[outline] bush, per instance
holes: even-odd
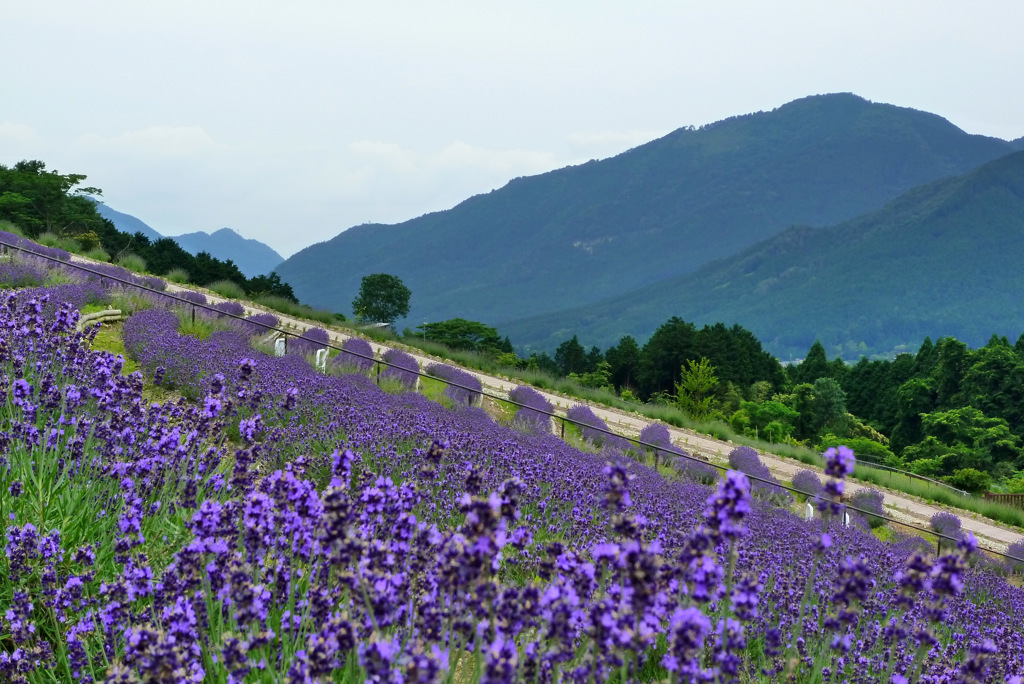
[[[286,344],[287,354],[304,356],[315,353],[318,349],[324,348],[330,344],[330,338],[328,332],[321,328],[311,328],[304,331],[300,337],[289,337]]]
[[[972,468],[965,468],[954,472],[952,475],[945,479],[951,486],[975,494],[981,493],[986,491],[991,487],[992,479],[990,475]]]
[[[140,284],[151,289],[162,292],[166,291],[167,285],[165,281],[158,277],[149,275],[151,276],[145,276],[140,279]]]
[[[514,423],[523,427],[543,433],[551,433],[551,419],[549,414],[554,412],[554,408],[542,394],[533,388],[525,386],[518,386],[508,393],[511,400],[523,405],[518,408],[514,418]]]
[[[18,237],[25,237],[24,233],[19,226],[8,220],[4,219],[0,221],[0,232],[5,232]]]
[[[215,304],[214,308],[219,311],[232,316],[245,316],[245,310],[242,304],[234,301],[226,301]]]
[[[179,284],[185,284],[189,283],[191,279],[188,271],[182,268],[173,268],[165,274],[164,278],[168,281]]]
[[[1008,546],[1007,554],[1011,557],[1009,564],[1013,572],[1020,572],[1024,573],[1024,538]]]
[[[147,268],[147,263],[143,257],[132,253],[126,253],[117,259],[116,264],[135,273],[144,273]]]
[[[218,280],[206,286],[210,290],[223,297],[230,299],[239,299],[244,297],[245,293],[242,287],[233,281],[225,280]]]
[[[850,499],[851,505],[868,512],[866,516],[867,522],[871,528],[876,528],[884,526],[887,520],[879,516],[885,515],[884,502],[884,495],[880,491],[872,489],[859,489]],[[851,515],[858,512],[852,510]]]
[[[814,472],[809,470],[804,469],[799,471],[793,476],[792,483],[793,487],[802,493],[810,497],[815,497],[821,494],[823,486],[818,475]]]
[[[11,288],[33,287],[40,286],[46,278],[45,272],[26,264],[8,259],[2,259],[0,263],[0,286]]]
[[[381,376],[386,379],[396,380],[406,388],[414,388],[418,381],[419,365],[413,356],[400,350],[394,349],[388,349],[382,356],[383,360],[389,364],[382,372]]]
[[[371,370],[375,362],[375,356],[370,343],[359,337],[349,337],[342,343],[342,351],[331,359],[330,366],[365,373]]]
[[[279,319],[272,314],[266,313],[259,313],[248,316],[244,321],[233,320],[233,327],[248,337],[261,337],[270,333],[270,329],[264,326],[271,326],[276,328],[279,324]]]
[[[625,452],[627,450],[632,449],[633,445],[623,438],[613,434],[606,434],[609,429],[606,423],[594,414],[589,406],[582,404],[576,404],[567,411],[566,417],[580,427],[583,438],[599,447],[605,446]]]
[[[111,257],[102,247],[96,247],[87,251],[84,255],[86,258],[102,262],[109,262]]]
[[[39,244],[49,247],[60,247],[61,239],[57,234],[48,231],[39,235],[35,240]]]
[[[706,485],[713,485],[719,478],[720,473],[719,469],[707,463],[693,460],[689,458],[676,458],[673,464],[676,470],[682,478]]]
[[[751,481],[752,493],[778,499],[782,501],[792,500],[792,495],[786,490],[781,487],[768,468],[762,463],[756,450],[747,446],[742,446],[732,450],[729,455],[730,468],[760,479]]]
[[[961,529],[961,521],[959,517],[954,514],[949,512],[942,511],[932,516],[929,523],[932,530],[940,534],[943,534],[954,538],[959,537]]]
[[[203,293],[190,290],[186,290],[178,293],[181,298],[193,303],[203,305],[208,304],[208,299]]]
[[[428,374],[448,381],[455,384],[447,385],[444,394],[457,404],[473,405],[481,395],[482,386],[479,380],[468,372],[445,364],[431,363],[425,370]]]

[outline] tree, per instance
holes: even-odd
[[[715,375],[715,368],[705,356],[698,361],[687,360],[687,367],[681,368],[681,380],[676,386],[679,407],[686,411],[695,419],[700,420],[705,418],[712,412],[714,399],[713,390],[718,383],[718,379]]]
[[[512,352],[511,345],[506,349],[506,341],[500,338],[496,329],[488,326],[483,323],[459,318],[426,324],[416,327],[425,339],[443,344],[451,349],[460,349],[492,353],[496,354],[501,351]]]
[[[352,307],[356,316],[363,321],[393,323],[397,318],[406,316],[409,311],[409,301],[412,293],[397,276],[379,273],[363,276],[357,297],[352,301]]]
[[[555,361],[561,374],[566,376],[572,373],[583,373],[587,371],[588,363],[586,350],[578,340],[575,334],[571,339],[564,342],[556,348],[555,357]]]
[[[608,349],[605,355],[605,359],[609,364],[611,381],[617,388],[630,387],[634,386],[636,372],[639,365],[641,352],[636,340],[630,334],[621,338],[617,345]]]

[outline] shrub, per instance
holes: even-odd
[[[608,434],[603,431],[609,431],[607,424],[595,414],[589,406],[582,404],[576,404],[567,411],[566,417],[580,427],[583,438],[597,446],[605,446],[622,451],[632,449],[633,445],[623,438],[613,434]]]
[[[145,276],[140,279],[140,284],[151,289],[159,291],[166,291],[167,285],[163,279],[150,275],[149,276]]]
[[[1016,572],[1020,572],[1024,573],[1024,538],[1008,546],[1007,554],[1011,557],[1009,564],[1012,570]]]
[[[976,494],[987,491],[991,487],[992,479],[990,475],[973,468],[965,468],[954,472],[950,477],[946,478],[947,482],[954,487]]]
[[[214,308],[219,311],[232,316],[245,316],[245,310],[243,305],[234,301],[225,301],[214,304]]]
[[[179,284],[185,284],[189,283],[191,279],[188,271],[182,268],[174,268],[169,271],[164,276],[167,281]]]
[[[40,234],[35,240],[38,244],[50,247],[59,247],[62,239],[55,233],[47,231]]]
[[[225,280],[218,280],[206,286],[210,290],[223,297],[230,299],[239,299],[244,297],[245,293],[242,287],[233,281]]]
[[[30,265],[9,259],[2,259],[0,263],[0,286],[11,288],[34,287],[41,285],[47,276],[44,272]]]
[[[943,534],[954,538],[958,537],[961,531],[961,519],[953,513],[942,511],[933,515],[929,523],[932,530],[940,534]]]
[[[208,300],[205,294],[190,290],[185,290],[178,293],[178,296],[192,303],[204,305],[208,304]]]
[[[361,338],[351,337],[345,340],[342,345],[342,351],[331,360],[332,366],[354,369],[364,373],[370,371],[375,363],[373,350],[369,342]]]
[[[756,480],[751,480],[752,493],[782,500],[792,500],[791,494],[780,486],[778,482],[771,473],[768,467],[762,463],[756,450],[747,446],[742,446],[732,450],[729,455],[729,464],[732,469],[740,471],[749,476],[760,478]]]
[[[468,372],[445,364],[432,363],[425,369],[428,374],[446,380],[452,384],[447,385],[444,394],[457,404],[472,405],[479,399],[482,389],[480,381],[474,376]]]
[[[111,257],[102,247],[96,247],[87,251],[84,255],[85,257],[96,261],[105,262],[109,262]]]
[[[6,233],[12,236],[24,238],[24,234],[20,227],[8,220],[4,219],[0,221],[0,233]]]
[[[144,258],[138,255],[131,253],[126,253],[117,259],[116,264],[135,273],[145,273],[147,266],[147,264]]]
[[[710,464],[688,458],[676,458],[673,464],[676,470],[682,478],[706,485],[714,484],[719,478],[720,470]]]
[[[880,491],[872,489],[859,489],[850,499],[850,504],[869,513],[865,516],[871,528],[877,528],[886,525],[886,520],[880,516],[885,514],[884,503],[884,495]]]
[[[383,378],[397,381],[407,388],[412,388],[416,386],[418,379],[419,365],[413,356],[400,350],[394,349],[388,349],[382,356],[383,360],[389,364],[380,374]]]
[[[317,350],[325,347],[330,344],[329,332],[321,328],[310,328],[303,332],[300,337],[288,337],[286,349],[288,355],[298,355],[305,356],[313,353]]]
[[[804,469],[799,471],[793,476],[792,483],[793,487],[802,493],[811,497],[815,497],[821,494],[823,487],[819,477],[815,472]]]
[[[542,433],[551,433],[551,418],[549,414],[554,413],[554,408],[548,400],[539,392],[529,386],[518,386],[508,393],[511,400],[523,405],[518,408],[513,421],[516,425]]]
[[[248,316],[244,321],[232,320],[232,326],[242,334],[249,337],[264,336],[271,332],[267,325],[276,328],[280,323],[279,318],[269,313],[258,313]]]
[[[650,423],[642,430],[639,436],[639,441],[659,448],[640,447],[652,451],[656,467],[659,462],[668,463],[672,460],[673,455],[677,456],[687,453],[673,445],[668,427],[660,423]]]

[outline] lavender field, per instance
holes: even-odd
[[[95,330],[76,332],[77,308],[111,295],[104,283],[91,282],[5,292],[0,308],[0,366],[6,392],[0,430],[0,510],[5,530],[0,566],[0,682],[770,682],[1020,682],[1024,666],[1024,592],[1006,581],[1007,568],[979,553],[970,534],[940,558],[918,537],[883,543],[864,528],[840,526],[843,479],[853,471],[853,454],[842,448],[828,452],[828,479],[817,500],[822,520],[803,522],[770,487],[753,490],[742,471],[714,479],[676,454],[674,478],[644,464],[624,441],[608,440],[587,454],[555,438],[532,416],[501,426],[465,396],[450,409],[411,391],[385,392],[363,373],[321,374],[301,354],[271,357],[254,349],[252,331],[239,326],[200,339],[179,333],[180,318],[155,301],[123,323],[124,349],[141,371],[124,375],[125,358],[90,348]],[[397,369],[395,378],[413,386],[407,370]]]

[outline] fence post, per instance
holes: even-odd
[[[376,364],[376,383],[379,387],[381,370],[381,365],[379,361]]]
[[[564,440],[565,434],[565,417],[561,417],[561,439]]]
[[[196,312],[196,308],[194,304],[193,303],[191,314],[191,321],[194,326],[195,323]]]

